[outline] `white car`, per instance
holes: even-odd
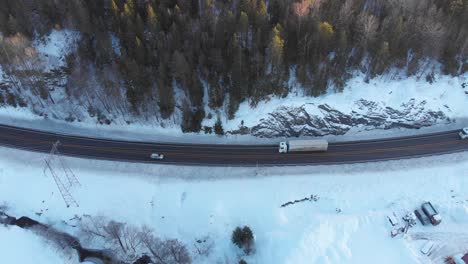
[[[428,255],[433,247],[433,242],[428,240],[421,248],[420,250],[424,255]]]
[[[468,139],[468,127],[466,127],[462,129],[459,133],[460,138],[463,139]]]
[[[154,153],[153,152],[150,156],[151,159],[155,159],[160,160],[164,159],[164,155],[162,154]]]

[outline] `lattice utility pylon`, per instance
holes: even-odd
[[[81,186],[81,185],[77,178],[66,162],[65,160],[58,150],[58,146],[61,144],[60,141],[58,141],[54,144],[53,148],[55,148],[55,153],[54,157],[58,157],[59,162],[66,177],[68,185],[68,188],[70,188],[74,186]]]
[[[45,159],[45,166],[43,172],[45,176],[48,169],[49,170],[59,190],[62,197],[65,202],[67,207],[70,207],[70,205],[75,205],[77,208],[79,205],[73,197],[70,192],[70,188],[76,185],[80,185],[75,175],[67,165],[64,159],[60,155],[58,151],[58,147],[61,143],[58,141],[53,144],[51,151],[47,159]],[[58,161],[64,174],[64,177],[60,177],[60,173],[59,175],[54,168],[53,163],[54,161]],[[65,178],[64,180],[61,178]]]

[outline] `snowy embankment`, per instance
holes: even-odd
[[[242,103],[233,120],[229,120],[224,116],[225,109],[212,110],[207,106],[205,110],[211,119],[205,118],[202,125],[210,127],[214,125],[218,111],[223,115],[222,122],[228,136],[218,137],[213,134],[183,134],[179,125],[180,118],[177,113],[169,120],[162,120],[156,116],[145,118],[134,117],[127,111],[129,116],[123,117],[115,113],[105,113],[111,123],[107,125],[89,112],[83,101],[68,98],[64,91],[66,76],[59,77],[56,83],[48,83],[54,102],[43,109],[15,108],[8,106],[0,106],[0,123],[64,133],[109,138],[149,141],[228,143],[276,142],[283,137],[303,137],[324,136],[333,141],[377,138],[440,131],[468,126],[468,113],[465,108],[468,103],[468,74],[456,77],[440,75],[437,70],[439,66],[434,62],[427,62],[416,75],[408,77],[401,71],[388,73],[383,76],[365,82],[366,76],[358,73],[349,81],[342,92],[337,92],[331,89],[324,95],[315,98],[303,96],[301,87],[291,78],[289,83],[290,93],[286,98],[272,97],[253,106],[246,102]],[[75,49],[79,34],[68,30],[54,30],[42,40],[33,42],[33,46],[38,53],[38,63],[45,66],[40,68],[46,72],[60,69],[64,65],[65,56]],[[99,90],[99,84],[95,83],[96,87],[84,87],[83,94],[89,93],[86,89]],[[434,73],[433,83],[426,82],[426,75]],[[0,67],[0,84],[3,75]],[[11,81],[4,75],[6,84]],[[63,121],[68,118],[74,122]]]
[[[31,231],[26,231],[18,227],[12,227],[0,226],[0,247],[1,263],[16,264],[16,263],[29,264],[49,264],[70,263],[69,256],[64,255],[58,248],[46,244],[46,240],[39,237]]]
[[[358,140],[420,134],[461,128],[468,125],[468,115],[466,109],[468,102],[468,86],[461,86],[468,81],[468,76],[452,78],[443,76],[433,84],[422,81],[416,81],[415,77],[402,80],[386,80],[382,78],[365,83],[361,75],[351,80],[343,92],[339,93],[332,92],[316,98],[304,97],[291,95],[285,98],[272,98],[267,102],[262,102],[253,108],[246,102],[242,103],[234,120],[224,120],[224,128],[229,134],[220,138],[212,134],[194,133],[184,134],[178,125],[162,127],[154,123],[137,122],[130,125],[114,123],[107,125],[98,124],[94,118],[88,118],[79,122],[67,122],[62,120],[48,119],[35,115],[27,108],[0,107],[0,123],[5,124],[54,132],[60,132],[68,134],[129,140],[162,142],[239,143],[272,143],[278,141],[277,137],[297,137],[324,136],[331,141]],[[210,125],[216,120],[205,120],[203,124]],[[241,135],[242,127],[251,133]]]
[[[463,153],[427,158],[353,165],[279,168],[197,168],[108,162],[65,158],[80,181],[82,187],[75,187],[70,191],[80,206],[66,208],[53,179],[43,174],[44,155],[15,150],[0,148],[0,199],[9,203],[11,215],[26,215],[76,235],[76,219],[84,215],[103,216],[137,226],[147,225],[155,229],[159,236],[179,239],[189,247],[194,263],[236,263],[241,252],[231,244],[230,235],[235,226],[250,225],[255,235],[256,252],[245,259],[250,263],[373,263],[429,263],[428,257],[421,254],[419,250],[425,239],[432,239],[436,246],[429,258],[437,264],[448,255],[468,252],[468,197],[466,193],[468,186],[468,153]],[[400,217],[407,211],[415,210],[425,200],[431,200],[443,217],[442,225],[435,227],[418,224],[404,237],[390,238],[391,227],[386,217],[394,212]],[[198,256],[195,250],[200,239],[214,244],[209,256]],[[312,196],[312,200],[281,207],[284,203]],[[12,240],[14,233],[6,233]]]
[[[414,129],[426,128],[429,132],[431,125],[440,129],[447,127],[459,127],[468,123],[468,116],[466,112],[466,106],[468,102],[468,87],[464,88],[464,83],[468,81],[468,76],[454,78],[445,76],[438,76],[438,80],[432,84],[414,77],[390,79],[389,75],[373,79],[368,83],[364,82],[365,76],[358,75],[349,81],[344,90],[338,93],[330,91],[326,95],[315,98],[311,98],[292,95],[283,99],[274,99],[260,104],[255,108],[255,115],[247,104],[242,104],[235,119],[244,120],[244,125],[251,128],[251,135],[263,137],[281,137],[341,135],[348,136],[355,134],[356,138],[360,138],[359,133],[367,131],[378,136],[397,132],[416,133]],[[230,129],[235,129],[231,125]],[[385,130],[390,130],[387,134]]]

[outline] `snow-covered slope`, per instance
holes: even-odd
[[[179,109],[171,118],[164,120],[156,114],[158,109],[149,109],[150,114],[144,114],[140,117],[133,116],[124,97],[121,105],[107,100],[106,91],[93,79],[71,84],[80,86],[79,93],[73,95],[67,94],[67,74],[80,76],[80,72],[68,73],[63,68],[66,55],[73,51],[80,36],[77,32],[66,30],[53,30],[49,35],[31,44],[38,53],[36,69],[45,76],[50,94],[54,102],[45,104],[36,97],[29,100],[28,108],[14,108],[6,105],[0,106],[0,123],[80,134],[154,141],[247,142],[257,141],[260,137],[273,139],[280,137],[313,136],[339,136],[338,139],[375,138],[383,135],[408,134],[419,133],[414,130],[423,128],[422,132],[457,128],[468,125],[468,115],[465,107],[468,103],[468,74],[456,77],[447,76],[437,73],[440,66],[435,62],[427,62],[420,72],[413,76],[406,76],[403,70],[391,72],[374,79],[367,80],[367,76],[356,72],[340,93],[330,88],[326,94],[315,98],[304,96],[300,85],[295,82],[293,74],[289,83],[290,93],[286,98],[272,97],[253,105],[249,102],[242,102],[233,120],[228,120],[225,113],[227,106],[221,109],[204,108],[208,117],[203,120],[203,126],[214,127],[217,115],[221,115],[224,128],[228,135],[221,139],[212,134],[183,134],[180,127],[181,119]],[[125,97],[124,87],[115,87],[114,93],[120,93]],[[432,84],[426,81],[426,75],[434,73]],[[114,36],[113,45],[118,52],[118,43]],[[12,80],[6,78],[2,81],[11,85]],[[31,93],[22,91],[23,96],[28,97]],[[117,82],[112,86],[120,86]],[[92,67],[86,70],[93,71]],[[206,105],[208,100],[205,95]]]
[[[80,206],[66,208],[52,179],[42,173],[44,155],[0,148],[0,199],[9,202],[12,215],[26,215],[44,222],[53,223],[54,227],[76,233],[76,229],[70,226],[75,224],[76,215],[101,215],[138,226],[147,225],[154,228],[160,236],[180,239],[189,247],[195,263],[217,263],[227,261],[234,263],[242,253],[231,244],[230,237],[232,230],[237,226],[250,225],[255,235],[256,253],[246,258],[249,263],[310,263],[314,264],[357,263],[429,263],[428,257],[418,251],[426,239],[433,240],[437,249],[429,258],[437,264],[449,254],[468,252],[468,198],[465,191],[468,187],[468,153],[463,153],[438,157],[354,165],[281,168],[195,168],[93,161],[70,158],[66,159],[82,186],[73,188],[72,193]],[[407,237],[391,238],[389,232],[393,229],[385,217],[395,212],[399,218],[407,212],[416,209],[425,200],[431,200],[443,217],[443,223],[438,227],[417,225],[409,230]],[[197,255],[195,248],[199,239],[213,243],[211,254],[207,257]],[[281,207],[281,205],[313,196],[311,201],[300,202]]]
[[[55,248],[50,245],[46,245],[46,240],[39,237],[31,231],[24,230],[18,227],[6,227],[0,225],[0,253],[1,263],[10,264],[53,264],[70,263],[68,264],[78,263],[75,259],[70,256],[66,256],[61,252],[59,248]]]
[[[65,56],[69,54],[74,51],[77,47],[77,43],[80,39],[80,34],[75,31],[64,29],[66,30],[52,30],[49,35],[46,36],[42,39],[36,39],[33,44],[39,55],[43,65],[48,67],[44,70],[49,70],[60,67],[65,65]]]
[[[235,119],[227,123],[228,130],[234,131],[239,127],[243,127],[242,131],[261,137],[286,137],[336,135],[342,135],[351,130],[355,133],[373,129],[384,130],[396,128],[418,129],[423,127],[436,126],[444,126],[456,123],[460,126],[468,124],[467,119],[466,105],[468,105],[468,76],[452,78],[444,76],[438,76],[437,81],[431,84],[416,77],[404,78],[386,76],[373,79],[368,83],[364,82],[365,76],[358,75],[350,81],[342,92],[329,91],[326,95],[315,98],[306,97],[292,94],[285,98],[272,98],[268,101],[262,102],[253,108],[246,102],[241,105]]]

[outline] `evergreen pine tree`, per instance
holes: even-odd
[[[242,248],[247,255],[248,255],[252,252],[254,240],[253,233],[249,227],[248,226],[244,226],[243,228],[238,227],[233,231],[231,241],[240,248]]]
[[[217,120],[214,127],[215,134],[220,135],[224,135],[224,128],[223,130],[222,122],[219,116],[218,115]]]

